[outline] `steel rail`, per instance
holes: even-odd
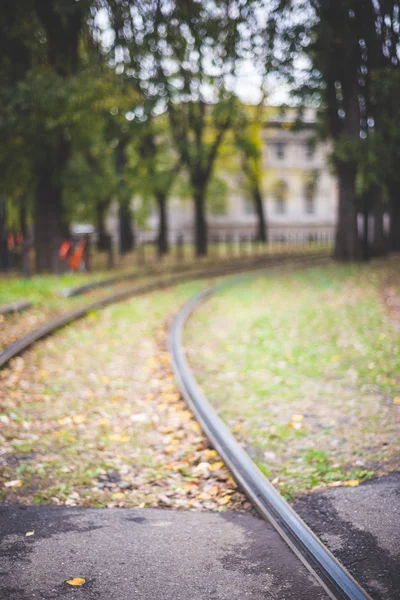
[[[169,348],[172,359],[172,367],[183,397],[199,422],[205,434],[231,471],[238,484],[264,519],[268,520],[307,568],[317,579],[331,598],[343,600],[362,600],[371,599],[367,592],[362,588],[290,506],[258,468],[221,419],[200,389],[186,358],[182,343],[183,330],[187,320],[197,307],[214,294],[239,278],[235,277],[211,287],[195,296],[185,304],[176,317],[170,329],[169,338]]]
[[[23,300],[18,300],[20,301],[15,301],[7,304],[1,305],[0,306],[0,316],[4,316],[8,315],[12,313],[19,312],[26,310],[32,306],[32,302]]]
[[[160,278],[151,282],[112,294],[84,305],[51,320],[27,334],[5,348],[0,354],[0,369],[4,367],[11,359],[17,356],[41,339],[72,322],[78,320],[92,311],[104,308],[111,304],[160,289],[166,288],[179,283],[196,279],[221,276],[236,272],[250,271],[260,268],[262,263],[265,267],[288,263],[292,264],[302,263],[311,261],[313,265],[321,260],[325,260],[329,258],[326,254],[310,256],[300,255],[267,257],[244,265],[228,265],[200,271],[174,275],[166,278]]]
[[[160,270],[151,265],[147,272],[128,272],[121,275],[91,281],[87,283],[72,287],[62,289],[58,292],[63,297],[68,298],[79,295],[104,287],[108,287],[114,284],[146,278],[149,275],[161,275]],[[243,257],[227,258],[221,260],[217,259],[217,268],[233,267],[233,266],[241,268],[242,266],[253,263],[257,261],[262,263],[264,261],[279,258],[285,255],[272,254],[270,255],[263,254],[261,255]],[[192,264],[181,265],[176,265],[168,270],[170,275],[182,275],[191,273],[196,271],[196,266]],[[296,256],[313,256],[311,255],[297,253]]]

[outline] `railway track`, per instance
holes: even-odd
[[[181,282],[203,278],[210,278],[276,266],[287,264],[316,264],[329,259],[328,254],[322,254],[311,256],[297,255],[276,257],[262,257],[248,263],[219,266],[210,269],[194,271],[187,273],[157,278],[156,280],[115,293],[110,294],[72,310],[51,320],[30,332],[4,348],[0,355],[0,369],[6,366],[8,362],[30,347],[35,343],[59,329],[83,317],[92,311],[99,310],[112,304],[126,300],[135,296],[141,295],[172,286]]]
[[[231,283],[232,280],[215,285],[200,293],[186,303],[175,319],[171,327],[169,337],[169,348],[172,359],[173,370],[182,395],[208,438],[228,467],[239,485],[261,516],[272,524],[284,540],[308,569],[317,579],[331,598],[343,600],[364,600],[372,598],[337,560],[323,543],[313,533],[299,516],[284,499],[259,469],[222,421],[199,387],[187,361],[182,343],[182,334],[186,322],[195,309],[217,292]]]
[[[199,305],[212,295],[236,279],[235,277],[212,286],[194,297],[180,310],[170,330],[169,343],[173,369],[182,395],[213,446],[220,455],[243,491],[263,518],[270,522],[295,554],[315,577],[331,598],[343,600],[365,600],[371,598],[313,533],[259,470],[218,416],[199,388],[186,360],[182,343],[182,332],[188,318]],[[4,366],[12,359],[44,337],[51,334],[60,328],[81,318],[93,311],[138,295],[169,287],[178,283],[199,278],[208,278],[258,270],[265,268],[289,265],[304,267],[324,263],[328,258],[325,254],[311,257],[300,256],[294,257],[275,257],[268,260],[259,260],[244,265],[212,269],[164,278],[114,294],[110,294],[105,297],[73,310],[39,327],[6,348],[0,355],[0,368]]]

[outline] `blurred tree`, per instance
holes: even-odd
[[[141,130],[137,138],[136,149],[138,155],[137,166],[137,180],[136,191],[144,198],[148,197],[155,201],[158,211],[158,228],[157,241],[158,253],[161,257],[169,251],[168,232],[168,217],[167,202],[177,177],[181,169],[181,159],[173,150],[173,146],[165,114],[154,117],[150,114],[147,120],[141,124]]]
[[[122,8],[110,14],[115,33],[114,60],[132,77],[148,100],[147,106],[152,113],[167,111],[172,136],[177,153],[188,174],[194,201],[196,251],[199,256],[207,253],[207,227],[205,209],[207,190],[224,136],[232,124],[235,98],[232,92],[235,70],[245,54],[251,40],[257,39],[253,29],[260,29],[256,15],[256,7],[260,7],[260,1],[252,0],[245,3],[238,0],[220,0],[218,4],[191,0],[185,2],[161,0],[143,0],[131,6],[130,13]]]
[[[262,136],[265,108],[262,102],[258,107],[251,107],[239,106],[236,114],[234,130],[234,136],[235,144],[239,151],[241,158],[241,163],[242,169],[245,175],[251,198],[253,202],[258,221],[257,234],[258,241],[267,242],[268,238],[267,225],[264,207],[264,202],[262,193],[263,171],[263,149],[264,141]]]
[[[333,141],[332,160],[339,184],[339,200],[335,252],[336,259],[353,260],[369,257],[368,227],[364,227],[363,245],[358,234],[357,213],[363,212],[365,225],[371,209],[375,215],[377,237],[382,235],[382,188],[385,184],[381,170],[372,176],[368,171],[371,167],[378,168],[379,160],[371,155],[375,146],[374,138],[380,139],[383,122],[379,117],[390,107],[391,101],[386,97],[386,107],[378,106],[371,82],[375,73],[385,69],[395,72],[398,68],[400,53],[399,1],[348,0],[338,3],[332,0],[304,1],[281,0],[276,6],[274,27],[276,40],[279,45],[281,60],[272,51],[269,57],[292,84],[296,79],[295,73],[296,57],[305,52],[309,60],[308,65],[301,75],[297,91],[303,99],[322,101],[324,122],[323,130]],[[358,195],[357,182],[363,180],[362,193]]]

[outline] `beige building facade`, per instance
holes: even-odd
[[[263,170],[262,191],[269,239],[274,240],[300,241],[314,239],[333,240],[335,227],[338,195],[336,178],[329,171],[328,162],[330,148],[328,143],[312,143],[315,132],[315,111],[309,109],[305,110],[300,125],[293,129],[294,115],[293,109],[285,114],[279,115],[265,125],[263,129]],[[257,229],[257,219],[243,173],[238,169],[223,175],[228,190],[224,210],[207,210],[207,220],[210,237],[217,235],[223,238],[227,236],[253,236]],[[168,209],[169,234],[171,243],[181,234],[187,242],[193,240],[193,203],[187,199],[183,200],[175,197],[170,199]],[[158,217],[155,209],[148,219],[147,226],[139,231],[139,240],[155,240],[158,224]],[[112,226],[109,231],[115,230]]]

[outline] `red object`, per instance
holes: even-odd
[[[83,239],[76,245],[69,260],[69,265],[71,269],[75,271],[78,270],[81,263],[83,257],[86,244],[86,240],[84,239]]]
[[[63,260],[65,260],[71,247],[71,242],[68,240],[67,240],[63,242],[62,243],[59,250],[59,257]]]
[[[8,250],[12,250],[15,248],[15,244],[14,235],[11,233],[9,233],[7,237],[7,242]]]

